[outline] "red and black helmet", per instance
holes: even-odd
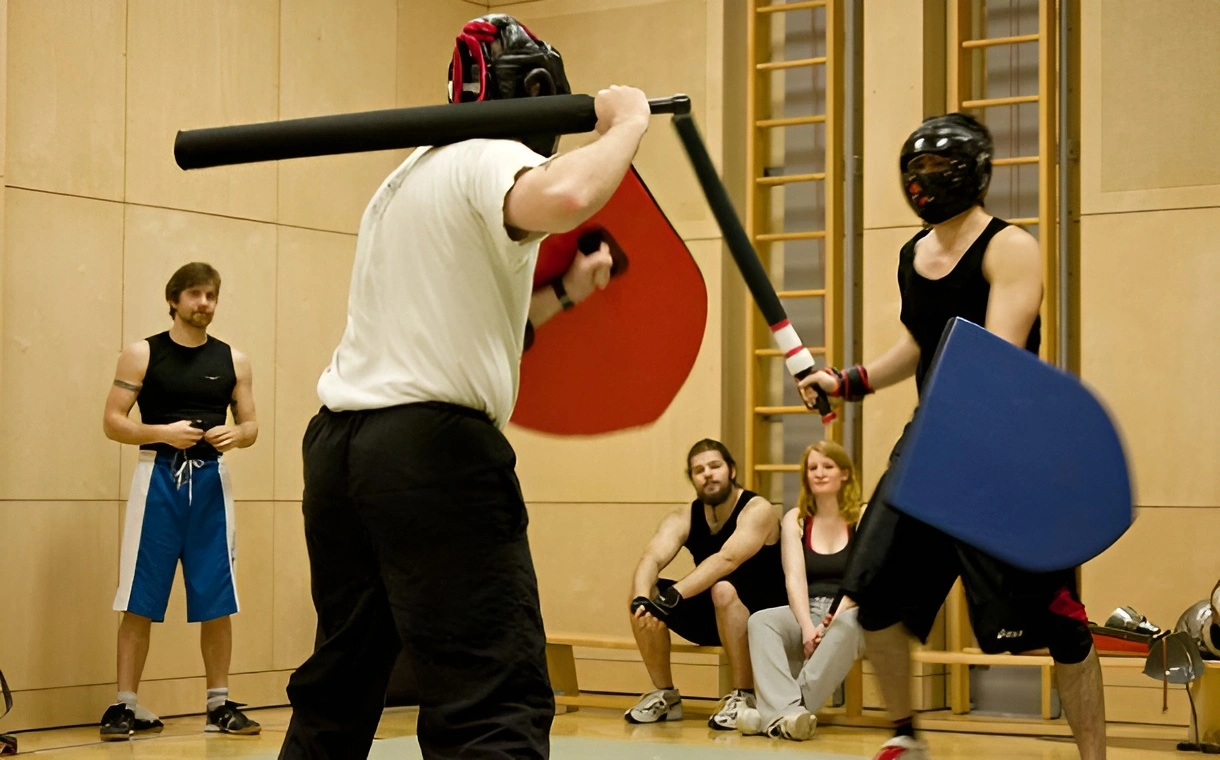
[[[565,74],[562,57],[553,47],[536,37],[528,28],[507,14],[490,14],[468,22],[457,38],[452,60],[449,66],[449,103],[570,94],[571,89]],[[546,157],[553,154],[559,140],[556,135],[521,139],[527,146]]]

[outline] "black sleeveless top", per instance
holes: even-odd
[[[203,345],[196,347],[183,346],[171,340],[168,331],[147,338],[150,348],[149,361],[142,388],[136,396],[143,424],[158,425],[170,424],[183,420],[192,420],[203,430],[225,424],[236,381],[231,349],[228,344],[210,336]],[[203,440],[184,452],[190,458],[215,458],[219,453]],[[144,444],[139,448],[171,453],[180,451],[165,443]]]
[[[901,320],[920,348],[920,357],[915,374],[917,389],[921,393],[926,374],[934,357],[947,323],[955,317],[961,317],[985,328],[990,285],[984,276],[982,264],[985,252],[994,236],[1009,225],[999,218],[994,218],[966,251],[953,269],[942,278],[930,280],[919,274],[914,266],[916,244],[931,231],[922,229],[901,248],[898,272],[898,282],[901,295]],[[1040,348],[1040,314],[1034,321],[1025,345],[1026,349],[1036,354]]]
[[[810,599],[836,596],[846,572],[849,555],[855,538],[854,526],[848,525],[848,540],[842,550],[832,554],[823,554],[815,552],[811,545],[813,517],[805,519],[804,536],[802,543],[804,551],[805,565]]]
[[[719,551],[736,529],[740,512],[758,494],[744,489],[729,518],[716,534],[712,534],[704,510],[704,503],[697,499],[692,502],[688,538],[685,545],[697,565]],[[765,590],[774,587],[782,592],[784,584],[780,542],[762,546],[755,554],[740,565],[730,576],[738,586],[739,595],[746,588]]]

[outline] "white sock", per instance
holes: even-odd
[[[125,704],[128,709],[135,710],[137,706],[137,696],[135,692],[126,691],[128,692],[121,691],[117,693],[117,703]]]
[[[209,712],[221,706],[227,701],[229,692],[228,687],[221,687],[223,688],[207,689],[207,709]]]
[[[139,720],[152,722],[151,721],[159,720],[157,716],[149,710],[138,703],[134,708],[135,718]]]

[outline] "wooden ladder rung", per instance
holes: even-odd
[[[775,3],[768,5],[759,6],[756,11],[761,14],[792,11],[822,7],[827,4],[827,0],[807,0],[802,2],[782,3]]]
[[[785,353],[779,349],[773,348],[766,349],[755,349],[754,353],[756,357],[781,357]],[[813,355],[825,355],[826,351],[826,347],[817,347],[807,346],[806,349]]]
[[[826,177],[825,173],[814,173],[787,175],[756,178],[756,183],[761,186],[777,186],[803,182],[824,181]]]
[[[770,233],[757,235],[755,238],[756,242],[780,242],[789,241],[821,239],[825,237],[826,233],[823,229],[819,231],[783,233]]]
[[[973,100],[967,100],[962,102],[962,108],[966,109],[977,108],[985,108],[1014,105],[1029,103],[1037,103],[1040,99],[1040,95],[1031,95],[1027,96],[1018,96],[995,98],[989,98]]]
[[[1023,156],[1019,157],[1013,157],[994,159],[992,161],[992,166],[1000,166],[1023,165],[1036,164],[1041,160],[1041,156]]]
[[[777,291],[776,295],[781,299],[790,298],[801,298],[820,297],[826,295],[826,289],[807,289],[803,290],[793,290]]]
[[[802,466],[798,464],[756,464],[753,470],[761,472],[800,472]]]
[[[812,116],[794,117],[771,119],[760,120],[755,123],[756,127],[762,129],[824,123],[826,119],[826,114]]]
[[[809,67],[826,64],[827,60],[825,56],[801,59],[767,62],[756,64],[757,71],[770,71],[803,67]]]
[[[806,414],[810,412],[805,406],[799,405],[794,405],[790,406],[759,406],[754,409],[755,413],[759,415],[801,414]]]
[[[1006,221],[1015,226],[1021,226],[1038,225],[1042,221],[1037,217],[1027,217],[1023,218],[1015,218]]]
[[[964,49],[981,48],[1002,45],[1012,45],[1038,41],[1040,38],[1040,34],[1035,33],[1031,34],[1003,37],[969,40],[963,41],[961,45]]]

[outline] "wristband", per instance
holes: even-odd
[[[838,382],[838,387],[830,395],[840,397],[849,402],[856,402],[875,392],[869,381],[867,371],[863,365],[857,364],[843,371],[833,367],[825,368]]]
[[[561,278],[557,278],[550,283],[556,295],[561,304],[564,311],[574,308],[575,304],[567,293]]]

